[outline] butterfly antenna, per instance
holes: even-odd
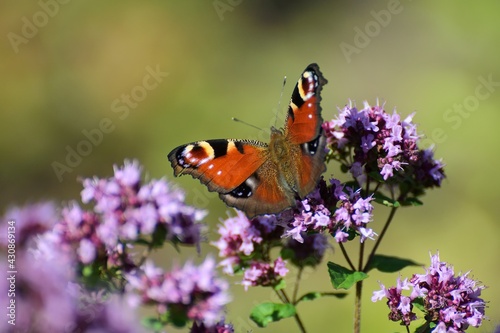
[[[278,105],[275,114],[275,123],[274,127],[278,126],[277,125],[278,113],[280,110],[282,98],[284,90],[284,88],[286,84],[287,77],[285,75],[284,78],[281,91],[279,100],[278,101]]]
[[[247,122],[234,117],[232,117],[232,120],[236,122],[239,122],[251,127],[255,128],[259,130],[261,130],[263,129],[258,127],[258,126],[251,124]]]
[[[280,111],[282,96],[283,96],[284,88],[286,84],[287,77],[285,75],[284,78],[281,91],[279,101],[278,99],[278,104],[277,108],[275,112],[275,123],[274,127],[276,127],[278,115],[279,109]],[[255,125],[249,123],[240,119],[233,117],[232,118],[233,121],[242,123],[246,125],[262,131],[263,129]]]

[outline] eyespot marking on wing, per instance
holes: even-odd
[[[177,158],[178,162],[182,167],[187,168],[195,168],[211,160],[216,156],[214,148],[206,141],[201,141],[196,143],[187,145],[182,149],[177,152]]]
[[[240,185],[230,192],[228,194],[236,198],[248,198],[252,196],[259,183],[259,180],[256,174],[253,174]]]

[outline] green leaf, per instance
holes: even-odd
[[[161,248],[166,241],[167,231],[167,229],[162,225],[158,224],[154,231],[152,235],[152,242],[153,248]]]
[[[283,279],[279,281],[278,284],[276,284],[273,288],[276,290],[285,289],[286,287],[286,281]]]
[[[283,247],[280,252],[280,256],[285,260],[290,259],[294,259],[295,257],[295,253],[292,249]]]
[[[403,201],[401,203],[402,206],[422,206],[423,204],[423,202],[418,199],[414,197],[410,197],[412,198],[407,198]]]
[[[384,205],[388,207],[399,207],[401,206],[399,202],[396,200],[394,200],[377,191],[378,192],[375,192],[373,197],[375,202]]]
[[[146,317],[141,320],[142,325],[148,329],[152,331],[158,332],[162,330],[164,325],[163,324],[161,320],[155,317]]]
[[[170,323],[176,327],[181,328],[186,326],[189,320],[186,310],[184,307],[176,304],[177,305],[171,306],[169,307],[169,311],[168,311],[163,314],[162,315],[161,320],[166,323]]]
[[[310,292],[305,294],[298,299],[296,303],[298,303],[302,301],[311,301],[319,298],[322,297],[321,293],[319,292]]]
[[[336,293],[330,292],[322,292],[324,293],[316,292],[310,292],[301,296],[296,302],[296,304],[303,301],[312,301],[319,298],[324,297],[328,297],[332,296],[341,299],[348,295],[348,293],[344,292],[334,292]]]
[[[380,173],[381,172],[373,171],[371,172],[369,172],[368,175],[371,179],[378,181],[380,183],[384,183],[385,181]]]
[[[269,323],[278,321],[282,319],[294,316],[296,312],[295,306],[291,304],[282,304],[267,302],[258,305],[253,308],[251,312],[250,317],[259,327],[266,327]]]
[[[418,297],[414,299],[412,303],[415,307],[424,313],[425,313],[426,309],[424,303],[424,301],[422,297]]]
[[[368,266],[368,271],[372,269],[378,269],[379,271],[388,273],[397,272],[404,268],[408,266],[424,266],[414,261],[409,259],[405,259],[391,256],[379,255],[375,255],[372,260],[369,267]]]
[[[431,332],[430,324],[429,322],[425,322],[425,323],[415,329],[415,333],[427,333]]]
[[[346,290],[352,287],[356,283],[367,278],[369,276],[363,272],[353,271],[329,261],[327,265],[328,266],[328,270],[332,284],[335,289],[344,289]]]

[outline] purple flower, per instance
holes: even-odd
[[[179,190],[172,189],[170,185],[164,180],[153,180],[149,183],[143,185],[140,180],[141,168],[137,161],[130,162],[126,161],[123,167],[114,166],[114,177],[107,179],[100,179],[96,178],[83,180],[84,189],[82,193],[82,202],[87,203],[95,203],[94,211],[102,217],[98,232],[102,238],[103,242],[112,248],[122,239],[132,241],[138,239],[140,235],[152,235],[159,228],[165,228],[167,232],[167,240],[189,244],[198,244],[200,240],[201,225],[197,223],[206,215],[206,211],[198,210],[184,204],[184,194]]]
[[[418,302],[423,305],[426,319],[428,323],[433,322],[436,326],[433,332],[463,332],[470,326],[479,327],[484,317],[485,301],[480,298],[481,292],[485,287],[478,285],[476,281],[468,277],[469,273],[455,275],[453,267],[439,260],[439,254],[431,256],[431,264],[424,274],[416,274],[408,281],[398,279],[397,287],[387,288],[381,285],[382,289],[373,293],[372,301],[380,300],[385,297],[388,299],[387,303],[391,311],[389,317],[392,321],[400,321],[403,325],[408,326],[410,322],[416,319],[416,315],[412,311],[414,303]],[[410,287],[414,289],[409,296],[402,296],[402,290],[408,290]]]
[[[277,277],[278,276],[284,277],[289,271],[286,267],[286,261],[285,261],[280,257],[279,257],[275,260],[274,265],[274,273]]]
[[[275,216],[260,216],[250,220],[240,211],[236,211],[236,216],[221,221],[218,230],[220,237],[217,241],[210,243],[219,249],[219,256],[226,259],[219,263],[223,267],[223,271],[231,276],[234,272],[234,267],[238,265],[242,265],[247,258],[253,255],[258,255],[261,250],[261,244],[265,244],[270,245],[274,243],[279,243],[280,237],[282,232],[282,228],[277,226]]]
[[[97,254],[97,250],[93,243],[88,239],[85,238],[80,241],[80,245],[77,251],[78,255],[80,259],[83,264],[88,264],[92,262],[96,258]]]
[[[363,175],[363,167],[361,163],[359,162],[354,162],[351,166],[350,170],[349,170],[354,178],[357,178]]]
[[[199,245],[202,225],[198,222],[205,216],[206,212],[184,204],[184,192],[173,188],[164,180],[153,180],[145,185],[141,181],[141,167],[137,161],[130,162],[126,161],[123,167],[114,166],[114,176],[107,179],[92,178],[83,180],[82,202],[94,205],[93,210],[84,210],[75,201],[63,208],[61,221],[55,227],[53,232],[57,235],[60,244],[69,251],[77,254],[79,261],[84,264],[89,264],[93,262],[130,269],[135,266],[128,250],[136,241],[158,241],[157,235],[162,235],[166,241],[190,245],[194,244]],[[161,246],[160,242],[155,244],[156,247]]]
[[[225,320],[221,320],[221,321],[210,327],[205,326],[203,323],[194,322],[192,327],[190,331],[190,333],[234,333],[234,329],[232,324],[228,324],[223,321]]]
[[[4,296],[0,298],[1,309],[7,309],[14,299],[14,317],[9,318],[14,320],[16,331],[21,332],[64,332],[68,326],[75,323],[77,318],[76,312],[77,308],[76,300],[71,297],[66,290],[68,285],[67,267],[61,266],[58,260],[46,260],[42,258],[36,258],[30,253],[20,249],[16,253],[15,269],[18,274],[6,274],[11,268],[7,267],[6,262],[0,260],[0,291]],[[10,332],[11,326],[5,317],[0,323],[0,332]],[[4,297],[9,294],[9,290],[15,293],[12,297]]]
[[[118,296],[114,296],[108,301],[99,296],[91,297],[86,293],[75,282],[75,276],[76,262],[71,260],[64,249],[59,246],[57,236],[52,232],[46,232],[28,241],[35,247],[31,248],[17,248],[16,255],[15,267],[7,267],[7,262],[0,261],[0,293],[12,296],[0,298],[0,305],[9,312],[8,307],[14,299],[16,317],[11,317],[0,322],[0,332],[14,332],[13,327],[7,320],[15,318],[15,332],[45,332],[64,333],[68,330],[82,332],[108,332],[112,333],[143,332],[141,328],[136,325],[136,320],[124,302],[118,301]],[[11,270],[18,273],[6,273]]]
[[[68,287],[68,293],[76,300],[78,300],[78,308],[76,312],[76,322],[73,326],[73,331],[84,332],[99,332],[122,333],[145,333],[145,331],[138,322],[139,321],[134,308],[130,307],[123,299],[122,295],[110,294],[103,290],[91,292],[74,283]]]
[[[33,236],[43,233],[51,229],[58,220],[58,215],[55,204],[52,202],[39,202],[41,203],[29,204],[21,207],[15,206],[8,209],[0,221],[0,228],[2,231],[0,234],[0,247],[6,247],[8,243],[8,234],[7,229],[9,226],[15,229],[15,235],[16,247],[29,247],[28,241],[33,239]]]
[[[338,196],[342,192],[339,181],[335,180],[331,180],[331,186],[327,187],[325,181],[321,179],[316,189],[302,201],[297,201],[297,205],[293,210],[280,214],[278,218],[280,224],[286,226],[286,230],[282,237],[289,237],[303,244],[304,240],[303,235],[309,232],[317,233],[332,229],[334,224],[332,217],[332,212],[327,207],[335,205],[338,200]]]
[[[216,276],[214,258],[208,257],[199,267],[188,261],[183,267],[175,267],[169,272],[164,273],[161,269],[155,267],[148,261],[142,269],[126,275],[129,292],[136,292],[140,298],[139,302],[134,296],[129,298],[129,303],[133,305],[144,304],[156,304],[159,315],[171,310],[182,318],[186,317],[192,320],[200,322],[207,326],[213,326],[221,320],[225,306],[230,300],[228,293],[228,283]]]
[[[375,138],[373,134],[368,134],[365,136],[361,137],[361,146],[364,152],[366,153],[377,144],[376,143],[374,140],[374,138]]]
[[[377,235],[371,228],[367,228],[367,224],[372,221],[372,215],[373,207],[370,202],[373,200],[372,196],[366,198],[362,198],[359,190],[354,192],[350,187],[342,187],[337,179],[332,179],[328,187],[325,181],[321,180],[318,185],[317,189],[300,202],[299,201],[291,216],[287,213],[282,214],[278,217],[279,223],[287,227],[283,237],[290,237],[301,243],[305,242],[302,235],[306,233],[316,233],[327,232],[334,235],[337,242],[346,242],[350,232],[360,235],[360,241],[362,242],[367,238],[372,239]]]
[[[245,269],[244,273],[244,277],[242,283],[241,283],[247,291],[249,286],[275,286],[280,282],[282,277],[286,276],[289,270],[286,267],[286,262],[280,256],[275,260],[273,266],[269,263],[260,261],[252,261],[248,268]]]
[[[469,272],[455,276],[453,267],[448,265],[444,262],[440,262],[439,253],[431,257],[431,266],[426,270],[426,274],[420,275],[414,275],[410,280],[411,283],[419,286],[428,313],[444,323],[448,329],[452,328],[458,331],[467,329],[470,326],[477,327],[481,325],[484,316],[485,302],[480,297],[481,291],[486,287],[477,285],[476,281],[469,278]]]
[[[287,254],[286,259],[290,259],[293,264],[299,267],[310,266],[317,266],[321,261],[327,248],[329,248],[328,238],[325,234],[315,233],[317,234],[305,235],[301,235],[305,242],[301,243],[291,237],[285,245],[282,252]]]
[[[381,300],[385,297],[388,299],[387,304],[391,311],[389,315],[389,319],[393,321],[401,321],[401,325],[409,326],[411,321],[418,319],[416,315],[413,311],[413,304],[411,303],[414,299],[407,296],[402,295],[402,290],[409,290],[410,286],[407,279],[402,280],[398,276],[397,283],[397,287],[392,287],[387,289],[383,284],[379,285],[383,288],[382,289],[373,293],[372,300],[373,302]]]
[[[115,165],[114,167],[114,172],[115,178],[118,183],[128,187],[133,187],[137,185],[140,181],[141,173],[142,169],[137,160],[135,160],[130,163],[125,162],[123,168],[120,168]]]
[[[413,114],[402,120],[395,110],[391,115],[386,112],[383,105],[370,106],[366,101],[360,111],[351,103],[341,109],[336,119],[323,124],[329,146],[332,150],[330,156],[342,163],[345,169],[350,170],[361,186],[370,178],[379,179],[373,176],[374,171],[379,173],[387,184],[396,186],[401,184],[401,190],[416,196],[421,195],[425,189],[440,185],[444,177],[443,164],[433,159],[431,151],[421,150],[418,147],[419,136],[415,126],[412,122]],[[362,167],[365,177],[361,177],[360,167]]]

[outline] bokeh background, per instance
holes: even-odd
[[[500,119],[500,3],[496,1],[467,2],[463,1],[264,1],[220,0],[197,2],[155,1],[50,1],[0,2],[0,150],[1,208],[46,199],[61,201],[79,198],[78,176],[111,176],[113,164],[121,164],[125,158],[138,158],[151,178],[168,177],[187,190],[189,202],[210,210],[208,240],[214,240],[217,222],[230,210],[190,176],[174,180],[166,155],[176,145],[201,139],[222,138],[251,138],[267,140],[264,132],[230,121],[233,115],[265,129],[282,121],[289,95],[298,76],[308,63],[317,62],[329,83],[323,90],[323,117],[330,120],[348,100],[375,103],[377,98],[406,116],[413,111],[426,147],[435,142],[436,156],[444,159],[448,178],[441,188],[429,192],[422,207],[400,210],[379,252],[407,257],[428,265],[430,252],[440,251],[441,259],[453,263],[457,271],[469,271],[489,287],[483,297],[490,302],[486,313],[491,319],[475,332],[491,332],[500,321],[499,256],[500,252],[498,210]],[[351,332],[353,295],[343,300],[323,299],[298,307],[309,332]],[[397,332],[403,328],[386,320],[388,311],[383,302],[371,304],[371,291],[378,288],[377,280],[393,286],[398,275],[372,272],[370,281],[365,284],[362,325],[364,332]],[[233,322],[237,332],[265,332],[249,321],[248,312],[257,302],[275,299],[269,289],[256,289],[245,293],[239,285],[232,286],[234,300],[228,308],[227,319]],[[324,264],[315,271],[307,271],[301,291],[331,291]],[[167,250],[156,255],[157,262],[166,267],[187,257],[201,260],[193,249]],[[267,331],[278,332],[298,331],[292,319],[273,324]],[[378,207],[373,228],[380,230],[388,212]],[[288,77],[281,106],[277,107],[284,75]],[[67,162],[69,151],[80,149],[87,156],[73,157]],[[339,251],[333,251],[326,258],[343,263]],[[402,271],[403,277],[422,272],[418,267]],[[85,133],[96,133],[93,145],[87,145]],[[155,80],[144,79],[154,72],[160,73]],[[215,248],[205,245],[201,257]],[[327,173],[338,172],[333,164]]]

